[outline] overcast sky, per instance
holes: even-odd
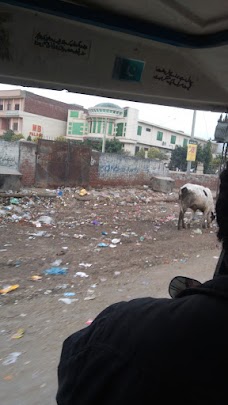
[[[34,88],[23,88],[27,90],[43,96],[68,103],[72,103],[79,104],[86,108],[91,107],[101,102],[105,102],[106,101],[115,103],[122,107],[128,106],[136,108],[139,110],[139,118],[143,120],[173,129],[184,131],[186,134],[190,134],[193,112],[192,110],[170,107],[132,102],[124,100],[108,99],[106,98],[67,92],[68,91],[59,91]],[[214,139],[214,133],[216,124],[220,114],[208,112],[198,111],[197,114],[195,132],[195,136],[207,139]],[[22,87],[0,84],[0,90],[5,90],[9,89],[22,88]]]

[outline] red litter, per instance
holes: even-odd
[[[86,325],[92,325],[90,324],[94,321],[92,319],[88,319],[90,320],[86,321]]]

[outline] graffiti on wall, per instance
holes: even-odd
[[[19,151],[19,147],[18,143],[11,143],[4,141],[0,141],[0,166],[4,166],[13,168],[17,169],[18,167]]]
[[[122,158],[121,156],[115,155],[106,155],[100,155],[99,166],[99,172],[100,178],[108,178],[127,177],[131,177],[143,174],[150,176],[154,173],[160,173],[165,174],[166,170],[162,162],[142,159],[140,159],[133,157],[126,157]]]

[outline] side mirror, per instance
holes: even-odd
[[[170,283],[169,286],[169,293],[172,298],[176,298],[177,295],[183,291],[188,288],[195,288],[200,286],[202,284],[198,281],[187,277],[180,276],[176,276],[178,277],[173,278]]]

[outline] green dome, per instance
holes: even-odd
[[[95,106],[95,107],[110,108],[121,110],[122,110],[122,108],[115,104],[111,103],[100,103],[96,105]]]

